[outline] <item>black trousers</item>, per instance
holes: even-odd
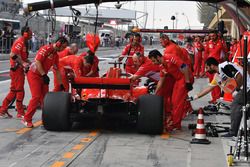
[[[240,125],[242,117],[242,113],[243,99],[244,93],[243,95],[243,90],[240,90],[236,95],[234,98],[234,99],[231,105],[231,128],[230,133],[235,136],[237,135]],[[249,92],[248,90],[247,95],[248,103],[250,100],[250,90]],[[247,112],[247,115],[249,115],[249,109]]]

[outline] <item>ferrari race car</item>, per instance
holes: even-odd
[[[65,131],[70,130],[72,123],[79,120],[78,118],[85,117],[85,118],[92,117],[106,117],[128,121],[136,123],[138,133],[155,134],[161,134],[163,130],[163,98],[149,93],[152,92],[152,86],[139,86],[131,82],[129,78],[130,74],[121,72],[120,63],[118,68],[116,62],[108,64],[114,64],[114,67],[112,67],[101,77],[93,78],[95,77],[75,77],[71,83],[71,87],[77,90],[80,95],[80,100],[72,100],[71,93],[65,92],[49,92],[44,99],[44,106],[42,116],[45,129],[55,131]]]

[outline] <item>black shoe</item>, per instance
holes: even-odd
[[[226,133],[226,134],[220,136],[223,137],[227,138],[228,136],[228,138],[231,137],[236,136],[230,133]]]

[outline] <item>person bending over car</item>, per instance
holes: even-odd
[[[61,75],[62,79],[62,82],[66,92],[70,91],[69,90],[69,78],[76,77],[85,77],[86,75],[89,71],[85,71],[89,69],[90,69],[93,64],[94,59],[93,58],[92,59],[90,55],[82,57],[75,55],[70,55],[59,60],[59,71]],[[54,90],[52,91],[56,92],[61,91],[60,84],[56,78],[54,81]]]
[[[148,57],[152,60],[153,64],[160,65],[160,79],[157,85],[156,92],[157,95],[160,90],[164,91],[165,110],[167,117],[165,123],[165,127],[167,131],[171,131],[175,129],[181,129],[181,121],[186,115],[189,110],[192,110],[190,102],[187,103],[186,99],[188,96],[188,91],[192,90],[192,84],[190,83],[189,72],[188,66],[177,56],[171,54],[165,53],[164,56],[157,50],[150,51]],[[164,88],[165,90],[161,90]]]
[[[86,72],[85,76],[88,77],[99,77],[99,69],[98,64],[99,66],[99,60],[95,53],[91,52],[93,51],[88,50],[87,52],[84,52],[79,56],[83,58],[87,56],[89,56],[88,60],[89,59],[91,59],[89,58],[93,59],[93,64],[92,62],[91,66],[85,66],[84,72]]]
[[[146,77],[157,83],[160,79],[160,70],[159,65],[157,65],[153,64],[151,60],[143,55],[142,55],[138,52],[134,54],[132,58],[133,62],[137,68],[137,69],[136,73],[131,76],[130,79],[133,81],[135,81],[142,77]]]

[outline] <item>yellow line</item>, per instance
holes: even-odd
[[[93,136],[91,137],[97,136],[98,132],[99,131],[91,131],[93,132],[89,133],[89,136]]]
[[[33,124],[35,128],[36,127],[43,125],[42,124],[42,120],[38,121]]]
[[[92,140],[92,138],[83,138],[82,137],[81,142],[91,142]]]
[[[19,130],[15,133],[18,134],[23,134],[27,132],[32,130],[32,128],[23,128]],[[37,127],[41,125],[42,125],[42,121],[40,121],[42,120],[38,121],[33,124],[35,126],[33,127]]]
[[[75,153],[73,152],[66,152],[65,154],[64,152],[63,158],[68,158],[68,159],[73,157]]]
[[[10,128],[6,128],[8,129],[4,129],[4,131],[9,132],[14,132],[19,130],[20,129]]]
[[[66,163],[63,161],[57,161],[52,165],[49,167],[61,167]]]
[[[167,133],[163,133],[161,136],[162,139],[167,139],[171,136]]]
[[[71,149],[74,150],[80,150],[85,146],[82,144],[78,144],[76,145]]]
[[[33,128],[23,128],[19,130],[15,133],[18,134],[23,134],[31,130]]]
[[[70,151],[63,153],[61,159],[59,161],[53,162],[55,163],[51,166],[49,167],[61,167],[66,166],[70,163],[81,154],[84,150],[85,149],[94,141],[96,137],[99,133],[99,131],[98,130],[94,130],[88,134],[88,137],[81,138],[79,143],[73,146]]]

